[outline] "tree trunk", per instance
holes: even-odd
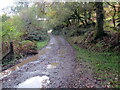
[[[87,16],[86,7],[85,7],[84,11],[84,15],[86,26],[88,24],[87,20]],[[86,5],[86,4],[85,3],[85,5]]]
[[[117,28],[118,28],[117,37],[117,43],[119,46],[120,42],[119,39],[120,41],[120,21],[118,18],[118,23]],[[120,3],[119,1],[118,14],[117,12],[118,17],[119,19],[120,18]]]
[[[104,33],[103,24],[104,26],[104,19],[103,21],[104,16],[103,11],[103,2],[95,2],[96,10],[96,28],[95,39],[97,39],[103,37]]]
[[[116,25],[115,19],[116,13],[116,6],[111,4],[108,2],[106,3],[111,6],[113,8],[114,12],[113,16],[112,17],[112,21],[115,29]]]
[[[10,42],[10,53],[9,51],[10,55],[10,56],[11,61],[14,57],[14,51],[13,46],[13,42]]]
[[[13,42],[10,42],[10,52],[14,54],[13,46]]]
[[[113,6],[114,10],[113,21],[114,29],[116,27],[115,18],[116,12],[116,8],[117,7]]]

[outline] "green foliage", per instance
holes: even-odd
[[[33,25],[37,23],[36,18],[36,10],[35,12],[36,9],[33,5],[32,7],[22,10],[21,9],[20,16],[22,19],[25,25],[29,24],[29,23],[33,24]]]
[[[29,53],[29,50],[36,50],[36,43],[37,42],[28,40],[24,40],[20,42],[20,46],[23,48],[21,48],[23,52],[25,49],[27,52],[27,49]]]
[[[10,18],[10,17],[5,14],[3,14],[2,17],[2,22],[4,22]]]
[[[12,24],[15,28],[16,26],[16,28],[18,32],[25,33],[25,28],[24,24],[25,24],[22,19],[21,17],[16,15],[17,16],[13,16],[11,19]]]
[[[47,31],[43,29],[43,23],[38,21],[37,22],[36,16],[38,15],[36,15],[38,11],[38,7],[37,9],[34,5],[28,8],[27,7],[25,8],[23,7],[23,10],[22,8],[19,10],[17,11],[19,11],[19,15],[15,15],[11,17],[11,18],[6,15],[7,14],[3,15],[2,14],[3,20],[3,22],[1,28],[2,26],[2,32],[1,32],[3,39],[3,41],[7,41],[9,42],[13,40],[23,39],[27,36],[25,36],[26,34],[29,38],[28,39],[30,38],[30,40],[38,40],[36,41],[47,39]],[[20,8],[21,7],[23,6],[21,5],[25,6],[22,4],[20,4]],[[15,8],[17,9],[19,8]]]
[[[32,42],[32,40],[39,41],[43,41],[47,39],[48,38],[47,31],[43,30],[36,30],[33,32],[29,32],[29,33],[26,37],[27,40],[31,40]]]
[[[46,40],[44,41],[38,41],[37,44],[37,49],[39,50],[45,46],[45,44],[46,46],[48,41]]]
[[[44,28],[44,24],[43,20],[42,22],[37,20],[36,16],[38,16],[38,7],[35,7],[33,4],[33,6],[23,10],[20,12],[20,17],[24,25],[25,26],[23,26],[26,33],[25,39],[30,40],[34,40],[38,41],[47,39],[48,35],[47,37],[47,32]]]
[[[19,38],[22,34],[22,32],[18,31],[16,27],[13,25],[11,21],[5,21],[7,22],[3,22],[2,25],[2,37],[4,41],[10,41],[19,39]]]
[[[55,3],[48,8],[46,16],[49,17],[50,20],[49,23],[50,21],[49,25],[50,23],[49,27],[50,26],[53,28],[59,25],[62,25],[66,19],[67,18],[71,15],[72,12],[71,11],[69,8],[66,8],[64,3]]]
[[[24,40],[20,42],[22,46],[23,45],[26,45],[28,43],[32,43],[32,41],[28,40]]]
[[[2,14],[1,22],[0,26],[2,29],[1,31],[0,29],[0,34],[2,37],[2,43],[6,45],[3,46],[5,46],[4,48],[2,47],[4,50],[5,51],[4,54],[5,54],[10,50],[5,50],[7,46],[9,48],[9,44],[7,45],[6,42],[8,42],[8,43],[12,41],[14,44],[14,54],[15,58],[19,59],[22,55],[23,56],[30,54],[37,54],[38,52],[37,53],[37,48],[36,41],[43,41],[48,39],[47,31],[44,27],[44,22],[38,21],[36,16],[41,16],[41,17],[43,16],[39,15],[40,11],[39,13],[39,8],[34,5],[33,5],[29,7],[28,8],[27,3],[19,3],[17,6],[12,8],[14,10],[10,11],[15,14],[11,16],[7,16],[7,14],[3,15]],[[11,62],[16,62],[14,61],[18,62],[16,60],[10,61],[10,58],[8,58],[9,62],[4,65],[8,65],[9,67],[9,63],[11,66]],[[39,45],[39,48],[45,45],[45,43],[42,43],[40,47]],[[26,39],[27,37],[27,41]]]

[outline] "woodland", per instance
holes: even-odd
[[[102,81],[107,80],[108,82],[106,87],[109,87],[109,85],[112,87],[119,87],[120,83],[118,80],[119,74],[118,76],[119,71],[120,57],[120,2],[37,2],[33,3],[27,2],[17,2],[14,6],[5,8],[4,9],[3,8],[4,14],[1,15],[0,19],[0,28],[1,26],[0,34],[2,38],[1,44],[2,46],[2,57],[1,57],[3,70],[5,70],[19,63],[19,59],[30,56],[34,56],[34,55],[39,53],[39,49],[40,50],[49,43],[50,36],[48,35],[48,31],[52,29],[52,34],[56,36],[61,35],[69,42],[72,47],[76,49],[77,52],[76,57],[78,61],[81,59],[85,60],[85,61],[90,63],[93,67],[94,72],[97,79]],[[8,10],[9,8],[9,12],[7,12]]]

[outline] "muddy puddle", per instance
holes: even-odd
[[[52,48],[49,46],[45,48],[50,49]]]
[[[5,77],[11,74],[11,70],[5,70],[5,71],[0,73],[0,80]]]
[[[56,68],[59,63],[52,63],[47,65],[47,69],[49,69]]]
[[[47,88],[49,83],[50,83],[49,77],[45,75],[46,76],[40,76],[42,77],[38,76],[30,78],[19,84],[16,88]]]
[[[46,53],[46,52],[50,49],[46,48],[44,49],[40,52],[38,52],[40,53],[36,55],[29,58],[28,58],[22,62],[4,71],[0,72],[0,80],[5,77],[11,74],[12,71],[19,70],[20,67],[30,62],[37,60]],[[48,46],[47,45],[47,47],[48,47]]]

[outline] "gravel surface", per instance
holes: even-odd
[[[92,71],[87,63],[82,60],[78,63],[75,59],[75,51],[65,39],[61,36],[57,36],[51,35],[51,39],[48,45],[39,52],[44,52],[44,54],[39,57],[36,61],[32,61],[22,66],[17,70],[11,72],[11,74],[6,77],[5,76],[2,80],[2,87],[5,88],[24,88],[28,86],[29,86],[29,88],[68,88],[89,88],[96,87],[94,88],[100,87],[99,82],[93,79],[92,72]],[[36,82],[37,86],[35,85],[34,85]],[[44,80],[43,78],[44,76]],[[34,84],[32,84],[33,82]],[[32,80],[33,79],[35,80]],[[32,81],[29,81],[30,80]],[[28,83],[29,82],[31,83]],[[31,85],[28,85],[29,84]]]

